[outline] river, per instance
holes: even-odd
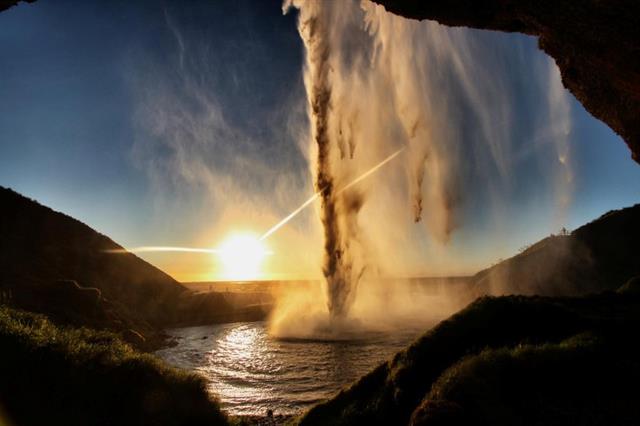
[[[225,411],[232,415],[264,415],[269,408],[276,414],[294,414],[332,396],[342,388],[350,384],[405,347],[421,333],[417,329],[391,333],[372,333],[358,340],[344,341],[302,341],[277,339],[269,336],[266,322],[242,322],[236,323],[167,330],[179,342],[176,346],[158,351],[157,355],[172,365],[201,373],[207,379],[211,392],[217,395]]]

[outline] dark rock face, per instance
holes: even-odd
[[[510,296],[481,298],[429,331],[407,348],[328,401],[318,404],[298,419],[300,425],[410,425],[414,426],[507,425],[535,426],[540,425],[640,425],[640,411],[637,407],[640,390],[636,383],[640,379],[639,346],[634,338],[640,326],[640,298],[608,292],[587,297],[561,298]]]
[[[0,0],[0,11],[6,10],[7,9],[18,4],[21,1],[25,1],[29,3],[31,3],[35,1],[36,0]]]
[[[395,14],[417,20],[430,19],[449,26],[459,26],[522,33],[539,37],[539,47],[554,58],[561,72],[563,83],[590,113],[607,124],[625,140],[631,150],[634,160],[640,163],[640,66],[640,2],[633,0],[586,0],[582,1],[562,0],[373,0]]]

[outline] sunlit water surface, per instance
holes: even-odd
[[[253,322],[173,329],[168,332],[179,341],[177,346],[158,351],[157,355],[174,366],[199,372],[207,378],[212,392],[218,395],[225,410],[234,415],[262,415],[270,408],[277,414],[293,414],[330,397],[343,387],[350,384],[405,347],[420,334],[418,330],[407,330],[399,332],[371,334],[362,339],[349,341],[295,341],[279,340],[269,336],[264,322]]]

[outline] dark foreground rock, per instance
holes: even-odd
[[[330,400],[315,407],[296,421],[304,425],[406,424],[423,425],[556,425],[564,424],[587,425],[640,425],[640,388],[636,385],[640,379],[640,349],[636,337],[640,329],[640,300],[637,296],[608,292],[598,295],[576,298],[556,298],[515,296],[479,299],[464,310],[444,321],[409,347]]]
[[[0,0],[0,12],[9,8],[16,5],[22,1],[26,2],[27,3],[32,3],[36,0]]]
[[[140,353],[124,343],[112,333],[81,328],[58,327],[43,316],[0,306],[0,401],[2,406],[0,424],[27,426],[34,425],[104,426],[111,425],[193,425],[212,426],[229,424],[217,401],[208,394],[206,381],[198,375],[170,367],[150,355]]]
[[[640,162],[640,71],[640,2],[633,0],[614,0],[610,1],[590,0],[441,0],[372,0],[383,5],[388,11],[412,19],[430,19],[449,26],[461,26],[510,32],[518,32],[538,37],[540,48],[555,59],[562,75],[563,83],[591,114],[606,123],[626,141],[636,162]]]

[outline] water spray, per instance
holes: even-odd
[[[215,248],[200,248],[167,246],[142,246],[128,249],[117,249],[105,250],[105,252],[112,253],[129,253],[162,252],[179,252],[219,254],[222,250]],[[258,240],[262,241],[269,237],[285,225],[296,216],[320,197],[324,189],[314,194],[297,208],[279,222],[264,233]],[[338,190],[335,194],[339,194],[351,188],[376,172],[381,168],[400,154],[405,149],[402,147],[362,174]]]
[[[321,196],[322,194],[327,188],[325,187],[314,194],[296,209],[262,235],[259,240],[264,240],[278,230]],[[364,173],[359,176],[337,191],[336,194],[339,194],[349,189],[373,174],[386,164],[392,160],[404,150],[404,147],[402,147]]]

